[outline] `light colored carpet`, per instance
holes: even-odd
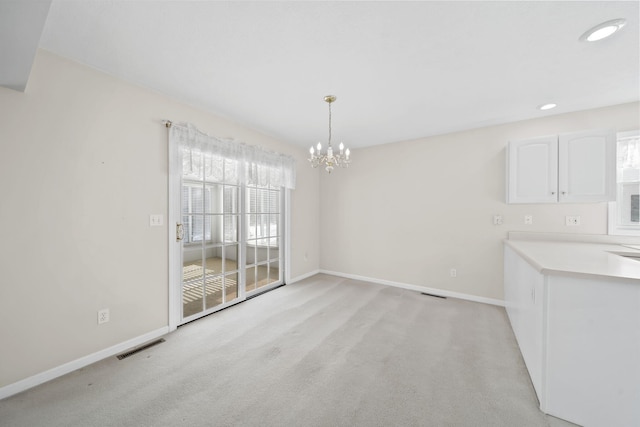
[[[165,342],[121,361],[112,357],[0,402],[0,424],[4,426],[398,426],[552,426],[569,425],[541,413],[503,308],[453,299],[438,299],[407,290],[319,275],[292,285],[288,285],[182,327],[165,337]]]

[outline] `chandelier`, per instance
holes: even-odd
[[[328,145],[326,153],[322,154],[322,146],[319,141],[315,150],[312,145],[309,151],[310,155],[309,161],[314,168],[324,165],[326,171],[330,174],[335,166],[344,167],[348,167],[351,162],[350,158],[350,150],[345,148],[342,142],[339,145],[339,153],[334,153],[331,141],[331,104],[337,99],[336,96],[330,95],[324,96],[324,101],[328,103],[329,107],[329,132]]]

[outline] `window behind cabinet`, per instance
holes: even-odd
[[[640,216],[639,212],[640,192],[640,130],[617,133],[617,164],[616,168],[617,184],[617,194],[616,201],[609,204],[609,234],[622,235],[640,235]]]

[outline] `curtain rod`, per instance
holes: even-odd
[[[161,121],[161,122],[166,128],[170,128],[173,126],[181,127],[183,128],[187,128],[187,125],[184,123],[175,123],[170,120],[165,120],[167,119]],[[196,128],[199,132],[203,133],[205,133],[201,131]],[[208,133],[207,136],[209,136]]]
[[[174,126],[179,127],[186,129],[191,125],[185,123],[179,122],[180,123],[175,123],[170,120],[164,120],[160,121],[166,128],[170,128]],[[221,138],[218,138],[210,135],[202,131],[193,125],[193,128],[198,132],[202,134],[215,139],[222,140]]]

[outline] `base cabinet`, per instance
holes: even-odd
[[[537,272],[534,268],[521,258],[510,247],[505,247],[505,307],[511,324],[534,387],[538,396],[542,393],[543,333],[543,327],[544,319],[543,315],[544,285],[544,276]]]
[[[640,426],[640,284],[633,280],[580,276],[542,275],[509,247],[505,245],[505,307],[540,402],[540,408],[543,412],[585,427],[596,426]]]

